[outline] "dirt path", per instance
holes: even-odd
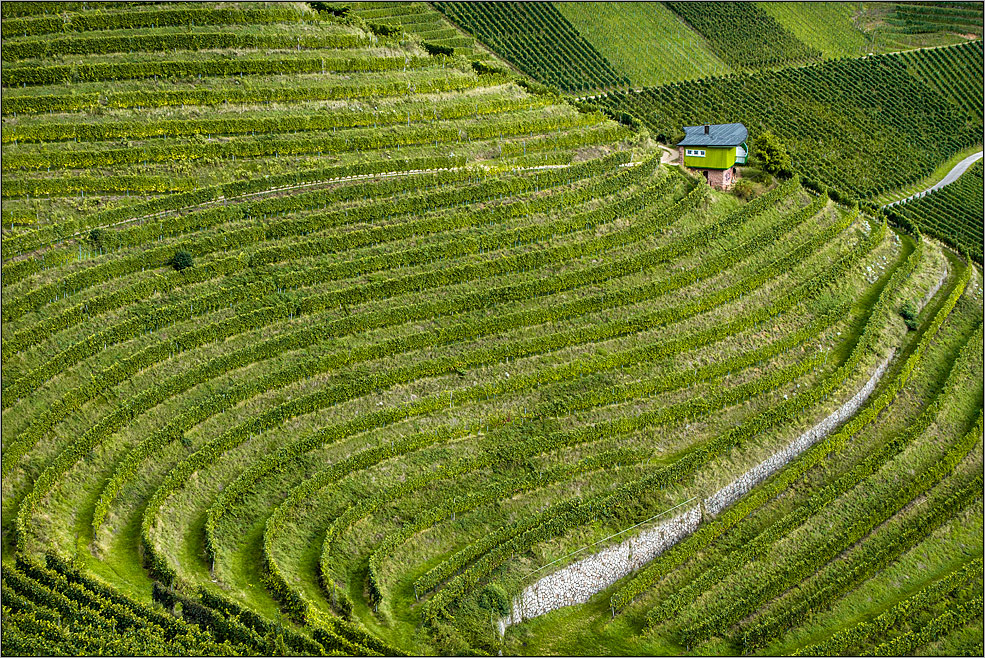
[[[900,200],[885,205],[882,207],[891,207],[896,205],[927,194],[937,190],[956,181],[972,164],[983,157],[983,152],[980,151],[965,158],[956,164],[947,174],[942,180],[920,192]]]

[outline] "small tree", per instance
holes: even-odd
[[[176,252],[170,263],[174,268],[175,270],[180,271],[193,266],[193,256],[187,251],[181,250]]]
[[[774,174],[786,176],[790,174],[792,166],[791,159],[785,146],[779,138],[770,131],[764,131],[756,141],[757,155],[764,171]]]

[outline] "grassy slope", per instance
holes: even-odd
[[[629,77],[634,86],[647,86],[726,73],[729,67],[712,53],[704,38],[692,30],[662,3],[640,2],[610,3],[600,2],[557,2],[556,7],[601,54],[620,72]]]

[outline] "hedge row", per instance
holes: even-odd
[[[162,90],[143,90],[100,93],[80,93],[68,95],[23,95],[4,98],[2,112],[4,116],[89,111],[101,106],[120,109],[136,109],[181,106],[214,106],[234,104],[298,103],[302,102],[364,98],[377,98],[454,91],[463,91],[506,83],[511,79],[504,75],[495,76],[434,75],[430,77],[409,81],[384,79],[343,84],[336,83],[328,84],[306,79],[304,85],[276,86],[262,86],[250,81],[237,86]]]
[[[355,129],[342,133],[290,136],[262,136],[223,141],[165,143],[131,148],[88,150],[53,150],[8,154],[3,158],[2,170],[81,169],[108,167],[155,162],[184,161],[203,159],[218,159],[342,153],[424,145],[495,139],[515,139],[548,133],[589,128],[603,122],[603,115],[570,114],[566,116],[522,116],[478,121],[462,126],[445,124],[396,127],[386,131],[369,128]]]
[[[806,646],[794,653],[795,656],[824,656],[843,655],[859,651],[872,636],[893,630],[899,622],[935,603],[953,591],[980,578],[983,570],[983,559],[979,557],[971,560],[962,567],[951,572],[947,576],[925,586],[914,594],[902,600],[870,621],[862,621],[855,625],[837,632],[823,641]]]
[[[293,24],[304,19],[306,15],[290,4],[269,6],[259,9],[240,9],[204,7],[173,9],[158,9],[135,11],[131,9],[107,12],[82,12],[65,17],[10,18],[3,21],[5,39],[21,36],[33,36],[65,32],[84,32],[102,30],[120,30],[141,28],[218,25],[249,25],[285,22]]]
[[[0,47],[0,56],[6,62],[29,59],[42,59],[70,55],[96,55],[118,53],[177,51],[193,51],[223,49],[287,50],[302,49],[344,49],[370,45],[371,40],[366,34],[346,33],[271,33],[265,34],[226,32],[174,32],[169,34],[130,34],[106,36],[65,36],[9,41],[5,40]]]
[[[483,100],[468,99],[438,104],[416,101],[401,103],[379,110],[339,110],[292,116],[262,116],[238,115],[219,118],[199,119],[100,122],[96,123],[32,123],[3,131],[2,143],[41,143],[65,141],[82,141],[86,142],[125,139],[175,138],[202,135],[210,137],[259,133],[263,135],[336,130],[363,127],[378,127],[486,116],[535,109],[551,104],[545,99],[533,95],[519,98],[494,98]]]

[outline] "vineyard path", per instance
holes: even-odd
[[[983,152],[980,151],[965,158],[956,164],[946,175],[942,180],[922,191],[900,200],[885,205],[884,207],[890,207],[924,195],[937,190],[956,181],[972,164],[983,157]]]

